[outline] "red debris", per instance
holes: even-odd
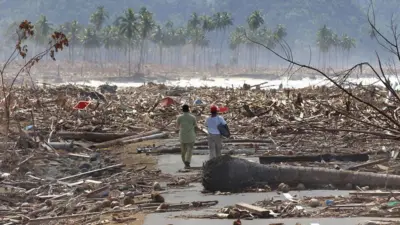
[[[90,103],[89,101],[79,101],[73,108],[73,109],[78,110],[82,110],[86,108],[87,108]]]
[[[219,107],[219,111],[220,113],[224,113],[229,111],[229,108],[227,107]]]
[[[173,101],[173,99],[169,97],[166,97],[160,101],[160,105],[164,107],[167,107],[171,105],[176,103],[174,99]]]

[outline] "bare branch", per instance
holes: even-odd
[[[380,109],[372,104],[354,95],[339,84],[324,72],[317,68],[302,64],[293,60],[292,59],[283,57],[283,56],[267,46],[252,39],[248,37],[246,33],[245,32],[245,37],[250,41],[254,43],[262,46],[271,52],[278,57],[286,61],[287,62],[303,68],[309,69],[318,73],[327,79],[332,83],[338,88],[351,97],[364,104],[370,107],[386,118],[398,127],[400,127],[400,123]],[[358,67],[362,65],[365,65],[371,68],[374,72],[374,73],[378,75],[376,71],[369,63],[365,62],[364,63],[360,63],[356,65],[349,69],[349,71],[351,71]]]

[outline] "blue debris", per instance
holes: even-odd
[[[195,105],[198,105],[203,104],[203,101],[200,99],[196,99],[194,102]]]

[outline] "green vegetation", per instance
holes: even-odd
[[[160,0],[155,0],[140,4],[146,6],[118,10],[114,1],[102,0],[103,6],[98,6],[91,12],[86,11],[93,8],[92,1],[71,0],[68,5],[59,1],[52,2],[45,0],[26,0],[26,3],[19,5],[10,1],[6,0],[1,3],[15,9],[27,10],[28,16],[40,7],[46,15],[39,15],[35,25],[35,48],[46,44],[48,35],[55,30],[61,31],[67,35],[70,41],[67,58],[71,61],[82,60],[97,62],[119,62],[126,59],[129,63],[129,74],[132,74],[131,63],[135,61],[137,72],[144,72],[143,64],[151,63],[170,64],[181,66],[191,66],[195,69],[209,68],[216,65],[229,63],[233,66],[245,65],[253,71],[260,65],[269,66],[271,57],[257,45],[243,37],[243,31],[251,38],[274,48],[283,39],[287,40],[291,46],[302,48],[310,46],[318,53],[320,66],[343,67],[347,65],[353,50],[367,42],[359,37],[364,36],[370,41],[365,12],[368,1],[364,0],[353,1],[338,0],[333,3],[324,0],[306,1],[295,0],[285,1],[256,1],[248,5],[240,5],[238,0],[204,1],[204,5],[195,4],[192,0],[183,1],[173,0],[168,2],[176,7],[175,12],[168,13],[169,8]],[[5,29],[6,40],[14,43],[16,23],[8,21],[8,29]],[[184,8],[193,12],[189,17],[182,14]],[[268,5],[267,10],[248,10],[252,8],[261,8]],[[56,18],[54,12],[67,9]],[[122,0],[118,5],[133,5]],[[164,13],[153,13],[151,9],[157,12],[161,11],[160,7],[164,7]],[[216,11],[224,7],[232,11]],[[55,23],[67,18],[68,22]],[[53,18],[49,23],[48,14]],[[211,13],[201,13],[207,11],[211,8]],[[387,4],[396,4],[389,0]],[[82,15],[87,15],[85,20]]]

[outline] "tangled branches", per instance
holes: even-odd
[[[2,98],[0,104],[4,106],[5,110],[4,114],[1,118],[3,119],[5,116],[6,124],[6,137],[8,137],[9,130],[10,124],[10,108],[12,96],[12,90],[15,83],[17,79],[21,74],[25,73],[29,75],[31,68],[41,60],[44,56],[49,55],[55,61],[55,53],[62,51],[64,47],[68,47],[69,42],[65,34],[59,32],[55,32],[51,35],[49,39],[48,46],[45,50],[37,54],[32,56],[29,60],[26,60],[28,54],[28,46],[23,44],[26,40],[33,38],[35,34],[34,30],[34,26],[30,21],[24,20],[20,24],[16,32],[18,39],[14,50],[2,67],[0,71],[2,90]],[[17,59],[18,57],[22,57],[25,61],[22,67],[13,75],[11,83],[5,81],[5,72],[10,63]]]
[[[361,62],[344,71],[335,72],[331,75],[321,69],[314,67],[309,64],[302,64],[294,59],[290,46],[284,40],[279,43],[281,54],[264,44],[252,39],[244,32],[244,36],[250,41],[265,48],[276,56],[289,63],[288,71],[290,71],[295,67],[308,69],[320,74],[346,95],[349,97],[346,105],[346,109],[333,109],[350,119],[366,125],[372,130],[381,132],[396,136],[400,135],[400,107],[396,107],[400,104],[400,98],[391,79],[397,74],[395,68],[389,71],[392,74],[389,74],[383,69],[382,62],[377,52],[376,55],[379,69],[366,62]],[[399,36],[397,32],[397,28],[392,19],[391,26],[392,40],[384,35],[376,26],[374,20],[373,8],[371,4],[368,16],[368,21],[376,39],[380,46],[392,54],[400,61],[400,44],[398,40]],[[377,102],[373,100],[376,94],[376,87],[370,86],[355,85],[348,82],[348,78],[358,70],[362,71],[363,67],[369,69],[379,82],[385,89],[387,94],[385,102]],[[370,112],[374,112],[374,116],[368,115],[360,116],[353,112],[358,111],[355,102],[360,103],[366,106]],[[352,91],[355,86],[364,88],[363,96]]]

